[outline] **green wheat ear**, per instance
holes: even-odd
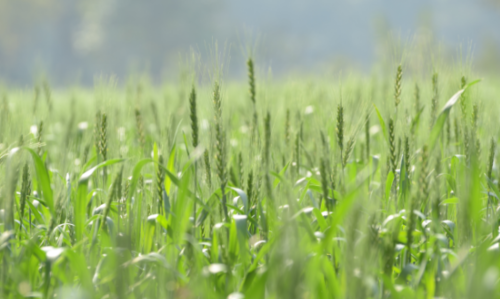
[[[415,111],[415,115],[417,115],[420,111],[420,105],[421,107],[420,100],[420,89],[418,83],[415,83],[414,93]]]
[[[344,145],[344,125],[343,108],[342,104],[339,104],[337,108],[337,124],[336,129],[338,146],[339,146],[341,153],[341,159],[342,157],[342,153]]]
[[[225,138],[224,131],[222,123],[222,102],[219,83],[215,81],[213,91],[213,100],[215,119],[215,142],[216,152],[215,156],[217,173],[220,181],[222,194],[222,207],[226,223],[230,221],[227,208],[226,202],[226,198],[225,189],[227,181],[226,161],[225,144]]]
[[[42,145],[43,127],[43,121],[40,121],[37,132],[38,151],[38,155],[41,156],[42,152]]]
[[[256,142],[258,143],[261,141],[257,139],[261,137],[259,136],[258,123],[258,118],[256,102],[256,85],[255,80],[254,63],[252,58],[247,59],[248,80],[249,90],[250,101],[252,102],[253,109],[252,128],[251,135],[252,133],[251,140],[252,143]]]
[[[351,153],[354,147],[354,136],[352,136],[348,141],[343,158],[342,163],[342,167],[345,168],[346,166]]]
[[[473,105],[472,118],[471,116],[472,122],[472,126],[473,132],[476,132],[477,128],[478,119],[479,109],[477,104],[475,104]]]
[[[21,223],[24,216],[25,207],[26,205],[26,201],[28,197],[31,193],[31,182],[29,176],[29,170],[28,163],[25,163],[24,168],[23,166],[22,181],[21,185],[20,204],[20,213]]]
[[[255,107],[256,104],[256,88],[255,83],[254,64],[252,58],[247,59],[248,77],[249,89],[250,99]]]
[[[468,129],[465,126],[463,129],[463,152],[465,156],[466,154],[467,165],[470,161],[470,153],[471,155],[470,146],[470,138]]]
[[[395,88],[394,92],[395,104],[396,110],[401,101],[401,90],[402,76],[403,74],[401,65],[399,65],[397,69],[395,81]]]
[[[194,85],[193,84],[189,98],[190,110],[190,115],[192,134],[192,143],[194,149],[198,146],[198,138],[199,134],[197,113],[196,104],[196,93]],[[195,185],[195,189],[197,189],[198,184],[197,179],[197,165],[195,161],[194,179]],[[193,218],[196,219],[196,201],[194,201],[193,206]],[[195,191],[195,196],[196,194],[196,190]]]
[[[107,159],[107,115],[103,113],[101,117],[100,136],[99,150],[101,155],[104,161],[108,160]]]
[[[288,108],[286,111],[285,128],[285,144],[288,145],[290,141],[290,111]]]
[[[457,145],[460,143],[460,125],[458,119],[458,117],[455,117],[454,120],[454,127],[455,141]]]
[[[428,147],[426,145],[422,148],[422,152],[420,160],[420,172],[419,181],[420,191],[421,197],[424,203],[426,202],[429,196],[429,184],[427,176],[428,174],[428,170],[427,170],[429,159]]]
[[[254,204],[254,197],[255,199],[254,192],[254,178],[253,171],[254,170],[250,169],[247,180],[247,189],[246,189],[249,202],[249,205],[252,207]]]
[[[193,85],[192,87],[189,99],[190,107],[190,116],[191,122],[192,136],[192,140],[193,146],[195,149],[198,145],[198,141],[199,131],[197,114],[196,103],[196,93],[195,88]]]
[[[330,212],[330,208],[328,200],[328,183],[327,164],[326,160],[322,157],[320,159],[320,172],[321,180],[322,194],[325,201],[325,205],[327,208]],[[320,209],[321,207],[321,200],[320,202]]]
[[[238,159],[239,177],[240,186],[244,191],[244,165],[243,161],[242,152],[240,151],[238,155]]]
[[[163,214],[163,191],[164,173],[163,168],[159,167],[157,167],[156,178],[156,185],[158,201],[158,212],[159,214]],[[159,155],[158,162],[161,166],[164,163],[162,155]]]
[[[219,83],[215,82],[214,87],[213,95],[213,99],[215,119],[215,131],[216,153],[215,158],[216,162],[217,174],[223,186],[226,182],[225,157],[225,148],[224,146],[225,140],[222,123],[222,106],[221,99]]]
[[[140,145],[143,152],[144,154],[145,152],[145,140],[144,127],[142,119],[140,110],[137,107],[135,110],[135,116],[137,129],[138,139]]]
[[[465,92],[461,94],[460,99],[460,105],[462,114],[462,118],[465,123],[467,116],[467,108],[466,97]],[[464,89],[467,84],[467,81],[464,75],[461,78],[461,83],[460,88],[463,89]]]
[[[390,171],[392,171],[395,175],[397,166],[396,163],[396,154],[395,135],[395,131],[394,122],[392,118],[390,118],[389,123],[389,140],[390,160]]]
[[[433,94],[431,106],[431,125],[435,123],[438,107],[439,88],[438,85],[438,74],[439,73],[435,72],[432,77],[432,86]]]

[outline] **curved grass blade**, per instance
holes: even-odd
[[[127,200],[127,214],[129,218],[128,220],[130,225],[129,228],[129,232],[130,236],[134,236],[133,242],[138,246],[140,246],[140,242],[138,242],[140,240],[141,228],[142,200],[140,199],[134,200],[134,207],[131,206],[132,198],[136,192],[136,190],[141,173],[143,167],[148,164],[154,162],[154,160],[149,158],[148,159],[144,159],[137,162],[133,170],[132,178],[130,184]],[[139,248],[135,249],[139,251]]]
[[[387,143],[389,142],[388,134],[384,119],[383,118],[381,115],[381,114],[375,104],[373,104],[373,105],[375,109],[381,126],[384,137],[385,138]]]
[[[461,94],[473,85],[481,81],[479,80],[475,80],[467,85],[461,90],[456,93],[450,98],[441,111],[431,131],[429,138],[429,152],[432,152],[433,148],[434,148],[443,129],[446,121],[450,113],[452,107],[457,103],[460,98]]]
[[[80,178],[78,183],[77,194],[76,202],[74,210],[74,220],[76,236],[76,240],[82,240],[84,230],[85,226],[86,210],[87,202],[87,196],[88,182],[90,178],[95,172],[97,170],[103,167],[109,166],[114,164],[119,163],[124,161],[124,159],[113,159],[104,162],[94,167],[82,174]]]
[[[240,197],[243,203],[245,214],[249,215],[248,214],[249,210],[248,203],[248,198],[245,192],[242,190],[238,188],[233,187],[229,187],[229,189],[231,189],[237,193]]]

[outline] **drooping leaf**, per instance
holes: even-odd
[[[431,132],[429,136],[429,152],[432,152],[433,148],[434,148],[443,129],[452,107],[457,103],[460,98],[461,94],[473,85],[481,81],[477,80],[472,82],[467,85],[461,90],[456,93],[450,98],[441,111],[437,119],[432,128]]]

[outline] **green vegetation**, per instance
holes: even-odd
[[[45,82],[32,90],[4,89],[0,123],[0,185],[1,189],[0,240],[0,298],[87,298],[491,298],[498,294],[500,273],[499,223],[500,171],[496,166],[500,81],[486,78],[479,85],[470,72],[434,69],[423,75],[406,73],[404,63],[371,77],[351,75],[338,79],[322,77],[264,81],[252,59],[247,60],[248,82],[228,82],[218,75],[210,82],[187,80],[158,88],[141,79],[122,88],[112,80],[98,82],[93,91],[82,89],[55,91]]]

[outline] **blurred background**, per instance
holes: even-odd
[[[420,0],[416,1],[378,0],[323,1],[273,0],[232,1],[226,0],[72,0],[0,0],[0,82],[22,86],[30,85],[43,75],[55,86],[74,84],[92,85],[96,75],[115,75],[121,83],[132,73],[147,73],[155,83],[178,78],[182,58],[192,48],[206,60],[215,41],[222,45],[227,44],[227,58],[230,62],[227,72],[234,80],[245,77],[246,48],[253,45],[260,69],[277,77],[297,73],[331,72],[347,68],[369,73],[375,64],[397,58],[398,47],[418,48],[422,59],[433,60],[437,52],[444,57],[471,56],[477,71],[494,72],[500,70],[500,0]]]

